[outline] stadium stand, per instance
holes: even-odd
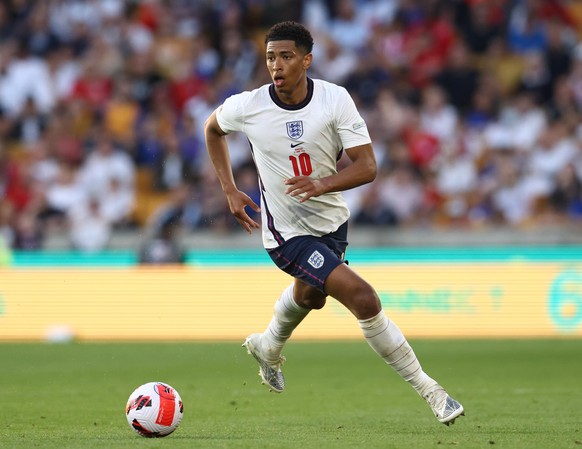
[[[582,224],[582,10],[579,2],[566,0],[339,0],[268,1],[106,0],[9,0],[0,3],[0,234],[8,248],[37,251],[49,247],[77,247],[75,235],[94,235],[95,243],[83,250],[133,246],[140,232],[173,216],[189,235],[211,232],[236,239],[240,232],[230,214],[209,166],[202,136],[204,120],[228,95],[269,82],[263,63],[263,33],[274,22],[288,19],[302,21],[314,32],[316,57],[310,75],[342,84],[355,96],[373,137],[380,169],[378,181],[345,194],[351,206],[353,229],[373,229],[380,242],[388,227],[393,235],[466,235],[467,242],[487,231],[492,237],[511,234],[518,239],[534,231],[547,240],[576,239]],[[232,157],[237,177],[247,184],[253,163],[244,138],[231,136]],[[100,216],[100,227],[91,226],[95,235],[78,231],[78,223],[96,223],[87,210]]]

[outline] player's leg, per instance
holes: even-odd
[[[311,236],[303,236],[289,240],[279,247],[269,251],[269,255],[278,267],[293,277],[294,281],[283,293],[276,303],[272,319],[264,332],[250,335],[243,344],[259,364],[260,369],[259,373],[264,383],[268,385],[272,391],[281,392],[285,386],[281,365],[284,360],[281,354],[284,345],[294,330],[312,309],[319,309],[324,306],[326,297],[323,287],[326,277],[339,264],[343,263],[338,254],[345,250],[334,252],[318,238]]]
[[[376,292],[370,285],[346,265],[339,265],[327,278],[325,285],[326,293],[335,298],[355,315],[367,341],[374,351],[422,396],[428,402],[438,420],[448,425],[458,416],[463,413],[463,408],[458,402],[451,398],[439,384],[424,372],[413,350],[401,331],[395,323],[389,320],[381,308],[381,304]]]
[[[281,353],[283,346],[290,337],[293,331],[301,322],[313,308],[321,308],[323,305],[316,307],[311,307],[309,302],[303,301],[299,304],[295,292],[304,290],[300,284],[304,282],[297,280],[285,289],[274,305],[274,312],[271,321],[262,335],[262,347],[265,352],[271,355],[273,359],[278,359]]]
[[[281,355],[282,350],[285,343],[291,335],[293,331],[311,310],[300,306],[294,301],[294,283],[291,283],[283,292],[275,304],[272,318],[264,332],[249,335],[244,344],[250,354],[258,361],[260,369],[259,373],[264,383],[268,385],[271,390],[277,392],[282,392],[285,386],[284,376],[281,370],[281,364],[286,360]]]
[[[285,387],[285,379],[281,370],[281,365],[285,360],[281,353],[285,344],[295,329],[312,309],[321,309],[325,304],[326,294],[296,278],[295,281],[285,289],[275,304],[273,315],[269,324],[263,333],[252,334],[247,337],[244,345],[257,361],[260,367],[259,374],[272,391],[282,392]]]
[[[332,272],[326,281],[325,287],[327,292],[341,303],[355,315],[366,339],[370,346],[403,378],[408,382],[421,394],[436,383],[422,369],[412,349],[396,324],[388,320],[382,309],[379,298],[373,288],[355,272],[345,265],[340,265]]]
[[[244,345],[255,358],[260,366],[259,375],[272,391],[282,392],[285,385],[284,377],[281,370],[281,365],[285,360],[281,353],[284,346],[294,330],[312,309],[321,309],[325,303],[326,295],[320,291],[308,285],[299,279],[295,279],[295,281],[285,289],[275,304],[273,316],[265,331],[261,333],[251,334],[246,340]]]

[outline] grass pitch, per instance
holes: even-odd
[[[270,393],[260,383],[255,362],[240,346],[240,342],[220,343],[0,344],[0,448],[32,448],[173,448],[274,448],[326,449],[331,448],[494,448],[561,449],[582,447],[582,340],[438,341],[419,340],[411,342],[426,371],[441,382],[465,407],[467,415],[448,428],[436,421],[429,409],[413,390],[383,363],[363,341],[326,343],[290,342],[285,351],[288,361],[284,367],[287,383],[286,391],[280,395]],[[124,407],[129,394],[140,384],[155,380],[167,382],[178,390],[184,400],[184,420],[175,433],[163,439],[144,439],[133,432],[125,420]]]

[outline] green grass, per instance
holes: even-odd
[[[307,343],[291,341],[285,351],[288,361],[285,367],[287,390],[281,395],[270,393],[260,384],[255,363],[237,343],[49,344],[0,344],[0,448],[27,448],[149,448],[274,448],[326,449],[331,448],[526,448],[561,449],[582,447],[582,340],[438,341],[419,340],[412,343],[427,372],[439,380],[466,408],[466,416],[448,428],[437,422],[424,402],[362,342]],[[136,386],[152,380],[166,381],[180,392],[185,406],[183,423],[175,433],[166,438],[152,440],[141,438],[129,428],[123,412],[127,398]]]

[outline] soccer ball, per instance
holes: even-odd
[[[132,429],[140,435],[148,438],[163,437],[172,433],[179,425],[183,416],[183,404],[180,396],[174,388],[162,382],[150,382],[136,388],[129,398],[126,407],[126,414],[127,420]]]

